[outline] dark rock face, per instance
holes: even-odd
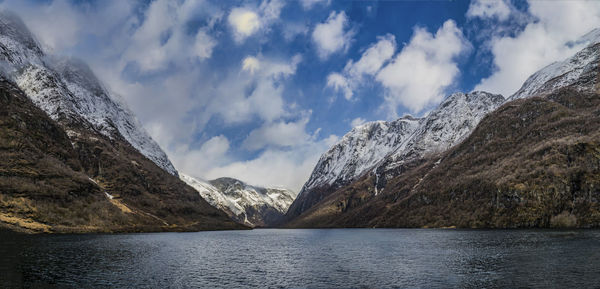
[[[536,97],[509,102],[484,118],[468,138],[448,151],[412,161],[403,172],[387,181],[384,192],[377,197],[373,194],[375,176],[368,175],[349,186],[339,189],[287,225],[291,227],[491,227],[497,228],[516,227],[552,227],[557,226],[600,227],[600,95],[596,93],[586,93],[573,88],[565,88],[541,97]]]
[[[94,130],[83,120],[64,115],[58,123],[51,119],[28,99],[14,84],[2,78],[0,82],[0,190],[0,227],[29,232],[120,232],[143,231],[181,231],[215,229],[236,229],[244,227],[232,221],[222,212],[212,207],[201,198],[198,193],[142,155],[121,137],[109,138]]]

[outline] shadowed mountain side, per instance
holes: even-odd
[[[222,212],[214,208],[201,198],[198,193],[142,155],[121,137],[109,138],[94,130],[85,121],[75,122],[72,117],[66,118],[60,126],[30,101],[15,85],[3,79],[0,82],[0,200],[0,227],[29,232],[122,232],[145,231],[180,231],[224,229],[239,229],[244,227],[232,221]]]

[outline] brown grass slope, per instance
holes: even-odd
[[[34,105],[16,86],[2,79],[0,83],[0,227],[29,232],[125,232],[158,231],[189,231],[213,229],[236,229],[244,227],[231,221],[225,214],[210,206],[194,190],[183,183],[176,177],[168,174],[138,152],[120,137],[109,139],[90,129],[89,125],[73,116],[65,116],[57,123]],[[116,197],[111,201],[105,191]]]
[[[600,94],[583,93],[570,89],[564,89],[543,98],[538,97],[510,102],[484,118],[475,130],[465,141],[440,155],[433,155],[409,164],[409,169],[388,181],[383,193],[374,197],[374,176],[365,176],[360,180],[331,194],[320,203],[289,223],[288,227],[445,227],[502,228],[525,227],[600,227]]]

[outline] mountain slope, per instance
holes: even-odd
[[[337,144],[322,156],[308,181],[286,215],[289,220],[295,218],[339,188],[349,184],[370,172],[375,175],[374,194],[378,194],[385,186],[386,180],[404,171],[404,164],[415,159],[419,159],[426,155],[443,151],[463,140],[475,127],[484,116],[504,102],[504,98],[500,95],[495,95],[484,92],[473,92],[468,94],[456,93],[450,96],[435,109],[422,119],[403,118],[390,123],[384,122],[376,122],[354,129],[349,133]]]
[[[0,82],[0,178],[0,227],[29,232],[120,232],[143,231],[181,231],[211,229],[234,229],[242,227],[229,219],[225,214],[210,206],[192,189],[158,167],[123,140],[111,139],[84,127],[70,127],[73,136],[69,136],[62,126],[47,116],[44,112],[34,105],[16,85],[2,78]]]
[[[201,198],[196,191],[182,182],[164,153],[144,131],[126,107],[113,99],[84,64],[70,60],[51,58],[44,55],[33,37],[17,17],[2,12],[0,16],[0,58],[3,62],[0,91],[5,97],[5,104],[0,107],[1,136],[0,189],[0,227],[36,232],[119,232],[142,231],[190,231],[212,229],[241,229],[245,227],[232,221],[225,213],[214,208]]]
[[[280,223],[287,210],[295,198],[295,193],[291,191],[283,189],[257,187],[248,185],[241,181],[231,178],[221,178],[207,182],[201,181],[186,175],[180,174],[181,179],[199,192],[201,196],[213,206],[225,212],[232,218],[240,223],[254,227],[269,227]]]
[[[412,169],[388,181],[385,193],[376,198],[372,191],[373,176],[366,176],[351,185],[341,189],[324,200],[288,225],[294,227],[442,227],[450,226],[465,227],[599,227],[600,221],[600,95],[596,93],[583,93],[574,88],[565,88],[547,95],[543,98],[535,97],[514,101],[506,104],[486,117],[466,140],[445,153],[429,157],[411,165]]]
[[[83,62],[71,59],[46,56],[39,47],[33,36],[17,16],[5,12],[0,14],[0,61],[4,61],[4,70],[32,100],[54,120],[69,121],[77,123],[83,118],[95,130],[111,138],[118,134],[123,137],[135,148],[158,165],[173,175],[178,174],[166,155],[154,140],[148,135],[139,122],[127,107],[108,92],[91,71]]]

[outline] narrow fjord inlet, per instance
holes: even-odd
[[[600,1],[472,0],[468,1],[202,0],[47,0],[5,0],[0,2],[0,288],[598,288],[600,275]]]

